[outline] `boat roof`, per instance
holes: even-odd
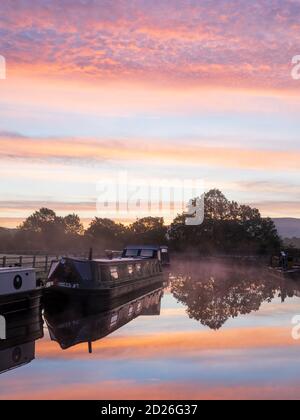
[[[103,263],[110,264],[110,265],[114,263],[124,263],[128,262],[128,263],[132,262],[145,261],[145,259],[143,258],[116,258],[114,259],[94,259],[93,261],[100,263]]]
[[[17,273],[30,272],[35,271],[35,269],[30,267],[31,268],[21,267],[3,267],[5,268],[0,268],[0,274],[3,273],[8,273],[15,272],[17,275]]]
[[[142,258],[137,257],[139,258],[118,258],[110,259],[106,258],[94,259],[90,261],[98,263],[103,264],[113,265],[117,263],[129,263],[144,262],[145,260],[145,258],[140,257]],[[89,260],[88,259],[72,258],[62,258],[66,260],[71,260],[77,262],[89,262]]]
[[[125,248],[125,249],[130,250],[142,249],[149,250],[158,250],[162,248],[168,248],[167,246],[151,245],[131,245],[126,247]]]

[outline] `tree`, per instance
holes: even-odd
[[[63,219],[57,216],[53,210],[46,208],[41,208],[40,210],[35,212],[24,221],[18,228],[16,239],[21,249],[34,251],[35,250],[39,250],[45,252],[54,251],[54,248],[58,248],[61,240],[64,234],[64,226]]]
[[[20,245],[20,249],[28,250],[32,251],[37,250],[45,252],[52,252],[54,253],[75,251],[80,245],[78,239],[84,230],[78,215],[72,214],[65,217],[57,216],[53,210],[46,208],[41,208],[40,210],[35,212],[26,219],[18,228],[16,236],[16,240]]]
[[[37,233],[41,233],[45,231],[50,227],[48,226],[54,227],[52,226],[56,223],[57,219],[56,213],[54,211],[47,208],[42,208],[38,211],[37,211],[30,216],[23,222],[19,228],[19,229],[23,231],[27,231]]]
[[[64,230],[67,235],[71,235],[75,236],[78,235],[82,235],[84,232],[84,228],[82,224],[81,223],[79,216],[75,214],[71,214],[66,216],[63,220],[64,224]]]
[[[98,250],[104,250],[110,248],[122,248],[124,244],[124,237],[126,232],[126,228],[121,224],[119,224],[109,219],[105,218],[97,218],[97,217],[93,219],[85,233],[85,237],[89,244],[96,248]]]
[[[145,218],[139,219],[129,226],[129,239],[136,243],[148,245],[154,244],[155,245],[162,245],[166,242],[166,238],[167,228],[164,224],[164,219],[156,217],[147,217]]]
[[[14,250],[15,238],[15,229],[11,229],[5,228],[0,227],[0,252],[3,253]]]
[[[234,201],[230,201],[218,190],[212,190],[205,194],[204,207],[205,217],[202,225],[198,226],[185,226],[185,215],[179,215],[175,218],[168,231],[169,238],[171,247],[179,251],[188,251],[192,249],[203,254],[222,253],[238,253],[242,254],[253,253],[265,254],[279,251],[281,244],[275,225],[271,219],[266,219],[262,218],[259,210],[243,205],[239,205]]]

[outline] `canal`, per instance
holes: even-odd
[[[163,284],[114,304],[111,309],[92,314],[79,312],[73,308],[65,308],[58,315],[53,306],[42,314],[35,312],[24,320],[19,342],[10,343],[0,342],[0,399],[189,399],[300,398],[300,343],[297,339],[297,326],[291,322],[300,314],[300,283],[275,276],[266,269],[252,265],[245,266],[217,262],[211,263],[177,260],[165,271]]]

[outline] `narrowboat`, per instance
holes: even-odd
[[[130,258],[122,258],[113,260],[103,259],[88,259],[63,258],[58,261],[52,262],[46,284],[46,294],[55,297],[61,296],[81,299],[87,296],[91,296],[96,300],[106,298],[116,298],[150,286],[156,284],[161,281],[162,271],[162,267],[160,261],[156,259]]]
[[[42,285],[40,281],[36,279],[36,271],[32,268],[10,267],[12,268],[0,268],[0,315],[4,315],[10,312],[14,312],[35,307],[40,306],[40,303],[42,295]]]
[[[82,343],[88,343],[88,349],[92,353],[92,343],[101,339],[109,335],[140,316],[160,316],[161,301],[163,294],[163,283],[153,287],[146,291],[141,292],[125,296],[117,303],[107,302],[106,307],[111,306],[110,309],[103,311],[91,312],[90,298],[86,297],[85,307],[90,309],[86,311],[79,308],[75,309],[72,305],[61,312],[57,313],[56,308],[46,303],[44,315],[50,336],[51,340],[58,342],[62,349],[66,349]]]
[[[169,250],[167,246],[163,246],[143,245],[144,246],[138,245],[133,245],[125,247],[122,254],[122,258],[133,258],[154,259],[158,259],[163,266],[170,264]]]

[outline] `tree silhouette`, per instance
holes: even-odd
[[[164,223],[164,218],[149,217],[139,219],[129,226],[128,233],[129,234],[128,238],[129,242],[135,242],[136,244],[155,245],[164,245],[166,242],[166,236],[167,228]]]
[[[275,226],[272,220],[263,218],[257,209],[228,200],[221,191],[214,189],[205,194],[205,218],[203,224],[199,226],[186,226],[184,214],[177,216],[169,228],[164,223],[164,219],[160,217],[147,217],[137,220],[128,226],[113,221],[109,219],[95,217],[85,232],[78,215],[72,214],[62,217],[57,215],[52,209],[42,208],[31,215],[19,226],[16,233],[10,235],[5,231],[0,232],[3,239],[1,246],[4,252],[11,250],[23,250],[59,253],[82,252],[92,246],[100,255],[106,248],[120,250],[126,245],[130,244],[143,245],[169,245],[172,250],[187,253],[191,252],[203,255],[212,254],[272,254],[278,252],[282,245]]]
[[[124,245],[125,239],[125,235],[128,229],[123,225],[106,218],[97,218],[97,217],[93,219],[85,233],[85,237],[88,242],[92,246],[97,250],[103,250],[109,248],[114,248],[118,249]]]
[[[281,241],[279,237],[275,226],[272,220],[262,218],[259,210],[230,201],[218,190],[212,190],[205,194],[204,207],[205,216],[203,224],[198,226],[186,226],[184,215],[178,215],[171,225],[168,231],[168,235],[171,247],[178,251],[183,251],[192,249],[205,254],[219,253],[260,254],[270,254],[279,251],[281,246]]]
[[[84,232],[84,228],[80,221],[80,219],[78,215],[74,214],[71,214],[63,218],[64,226],[65,233],[71,235],[82,235]]]
[[[58,217],[53,210],[46,208],[41,208],[40,210],[35,212],[24,221],[18,228],[15,239],[18,249],[27,250],[38,250],[48,252],[53,252],[57,253],[66,249],[75,249],[79,244],[79,240],[84,230],[79,218],[80,217],[74,214],[63,217]]]

